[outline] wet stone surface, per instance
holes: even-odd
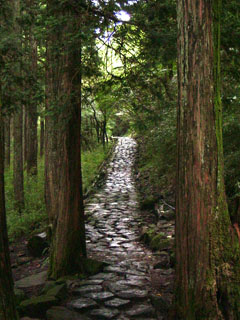
[[[100,273],[91,277],[81,285],[74,288],[72,301],[68,302],[67,308],[78,312],[91,319],[116,319],[120,320],[139,319],[167,319],[166,308],[161,310],[152,303],[154,297],[160,295],[164,298],[164,289],[168,297],[172,295],[168,287],[171,270],[168,274],[166,269],[161,269],[165,262],[159,264],[160,270],[154,271],[154,266],[159,260],[160,255],[156,256],[139,242],[139,228],[142,218],[140,212],[132,171],[136,149],[136,142],[130,138],[118,138],[114,154],[107,170],[108,174],[104,185],[90,200],[85,206],[85,210],[87,218],[86,231],[88,256],[108,263],[109,265]],[[153,287],[154,275],[160,283],[161,292]],[[165,280],[168,284],[164,287]]]

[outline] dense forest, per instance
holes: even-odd
[[[240,16],[240,3],[236,0],[36,0],[0,0],[0,320],[35,319],[173,319],[191,320],[196,319],[240,319],[240,139]],[[47,269],[45,280],[19,294],[17,282],[26,277]],[[79,300],[69,301],[76,292],[83,294]],[[108,256],[106,248],[112,248],[113,256]],[[29,242],[37,241],[33,250]],[[146,284],[149,275],[152,284]]]

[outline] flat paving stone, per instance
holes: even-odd
[[[89,314],[92,316],[96,317],[97,320],[104,319],[112,319],[116,317],[120,312],[116,309],[101,308],[99,309],[94,310]]]
[[[136,289],[130,289],[128,290],[120,291],[116,293],[117,296],[124,299],[142,299],[147,297],[148,295],[148,291],[144,290]]]
[[[121,274],[123,274],[127,273],[126,269],[116,266],[108,266],[104,268],[104,271],[107,272],[113,272]]]
[[[90,293],[83,295],[87,298],[88,298],[99,301],[104,301],[109,299],[115,296],[110,292],[104,291],[103,292],[91,293]]]
[[[126,311],[126,315],[133,317],[144,316],[153,316],[155,312],[154,308],[150,305],[146,305],[143,304],[139,305],[134,305],[130,310]]]
[[[129,305],[131,302],[130,300],[126,300],[118,298],[114,298],[116,299],[109,300],[104,303],[106,307],[120,308],[121,307]]]
[[[136,287],[142,287],[144,282],[143,281],[131,280],[120,280],[115,283],[117,286],[121,286]]]
[[[74,300],[70,302],[67,304],[68,308],[76,310],[80,310],[87,309],[95,307],[97,307],[97,303],[93,300],[88,298],[79,298],[81,299]]]
[[[90,279],[96,279],[107,280],[114,279],[116,276],[116,274],[112,273],[99,273],[95,275],[90,277]]]
[[[82,282],[84,283],[81,285],[98,285],[102,284],[104,280],[102,279],[90,279]]]
[[[85,285],[83,286],[82,286],[78,288],[77,288],[72,292],[75,294],[81,294],[81,295],[92,292],[98,292],[102,291],[102,286],[98,285]]]
[[[112,283],[108,283],[107,286],[108,288],[111,292],[124,291],[129,289],[129,286],[118,284],[115,282],[110,282]]]
[[[47,276],[47,271],[43,271],[43,272],[38,273],[21,279],[15,282],[16,289],[17,288],[27,288],[42,285],[46,282]]]

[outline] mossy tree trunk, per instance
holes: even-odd
[[[17,320],[18,318],[15,305],[15,300],[13,288],[13,284],[10,261],[8,240],[6,220],[5,204],[4,183],[4,148],[3,137],[4,123],[2,115],[2,110],[1,99],[0,102],[0,320]]]
[[[226,200],[223,176],[222,119],[220,92],[220,8],[221,4],[219,0],[208,1],[204,0],[178,0],[178,132],[178,161],[176,207],[176,314],[175,319],[239,319],[239,294],[240,290],[239,281],[239,245],[230,221]]]
[[[60,35],[58,33],[59,49],[61,52],[56,53],[56,40],[54,31],[53,36],[48,43],[49,55],[48,53],[49,62],[52,66],[50,69],[49,79],[51,91],[48,95],[49,101],[48,109],[52,110],[52,114],[48,114],[46,119],[47,141],[47,175],[48,179],[47,186],[47,204],[50,210],[49,213],[52,226],[52,240],[50,258],[49,276],[55,278],[81,271],[81,258],[86,256],[85,232],[82,187],[81,160],[81,42],[75,32],[79,34],[80,26],[78,15],[69,12],[69,9],[63,7],[63,11],[60,14],[55,12],[56,7],[51,5],[51,1],[49,1],[49,13],[59,20],[64,19],[64,26]],[[55,109],[51,109],[54,101],[58,101],[58,105]],[[57,71],[56,66],[62,66]],[[71,41],[71,37],[74,37],[74,41]]]

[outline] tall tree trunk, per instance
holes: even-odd
[[[22,136],[23,130],[23,113],[21,107],[19,107],[19,111],[18,109],[14,114],[14,129],[13,127],[14,135],[14,143],[13,150],[14,148],[13,170],[13,177],[14,191],[15,207],[21,214],[21,212],[24,208],[24,190],[23,163],[23,134]]]
[[[46,163],[47,167],[47,204],[50,210],[49,212],[52,223],[52,238],[49,273],[50,277],[57,278],[74,272],[81,271],[82,263],[82,258],[86,256],[85,228],[82,189],[81,160],[81,42],[69,44],[69,34],[81,29],[80,25],[76,24],[80,17],[70,14],[64,7],[64,15],[66,12],[67,25],[60,36],[59,41],[67,45],[61,55],[56,56],[53,51],[49,57],[51,65],[50,84],[51,91],[49,95],[51,99],[63,102],[59,109],[55,111],[55,115],[49,114],[47,117],[46,127],[47,131],[47,159]],[[56,74],[56,66],[62,66],[62,68]],[[56,7],[50,7],[54,11]],[[55,50],[51,46],[49,50]]]
[[[8,115],[7,114],[4,118],[4,137],[5,151],[4,155],[5,159],[5,167],[8,168],[10,167],[11,153],[11,147],[10,149],[11,143],[11,135],[10,116]]]
[[[15,300],[13,288],[13,284],[10,261],[8,240],[6,220],[5,204],[4,183],[4,155],[3,132],[3,128],[4,124],[2,114],[2,110],[1,99],[0,102],[0,320],[17,320],[18,318],[15,305]]]
[[[35,94],[34,89],[32,89],[30,102],[27,107],[28,117],[27,141],[27,175],[37,175],[37,161],[38,149],[37,126],[38,119],[37,108],[37,104],[33,96]],[[35,40],[31,34],[30,35],[30,47],[32,55],[31,54],[32,62],[31,69],[33,81],[32,88],[34,88],[37,74],[37,44]],[[30,29],[30,34],[32,32]]]
[[[175,319],[239,319],[238,301],[239,295],[239,246],[236,236],[232,237],[233,233],[228,212],[224,187],[223,175],[222,120],[220,94],[220,70],[219,49],[220,29],[219,25],[220,9],[220,1],[194,0],[178,0],[178,91],[178,162],[176,208],[176,297],[177,314]]]
[[[24,106],[23,117],[23,160],[24,164],[25,164],[27,160],[28,144],[28,114],[26,106]]]
[[[40,157],[42,158],[44,154],[44,147],[45,131],[45,124],[44,119],[45,118],[41,117],[40,124]]]
[[[23,161],[23,109],[20,101],[16,101],[16,110],[13,117],[13,134],[14,138],[13,153],[13,178],[14,194],[15,208],[20,214],[24,207],[24,194]],[[20,16],[20,0],[14,0],[14,24],[16,32],[18,32],[19,36],[21,35],[20,27],[17,20]],[[21,73],[21,67],[19,62],[16,71],[18,77]],[[19,85],[18,90],[23,89]]]

